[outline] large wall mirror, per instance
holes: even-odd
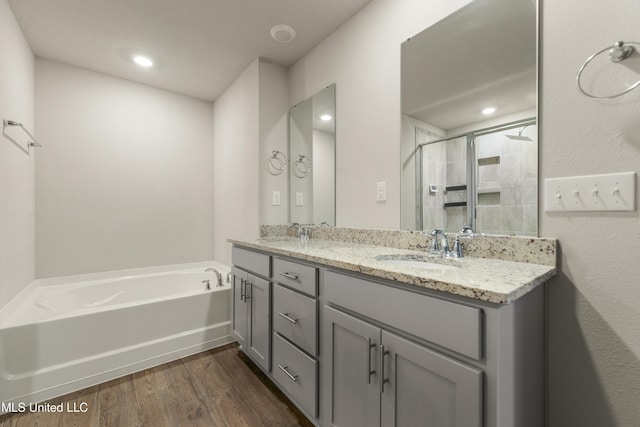
[[[537,9],[535,0],[475,0],[458,11],[402,44],[402,179],[402,228],[428,230],[440,228],[453,233],[470,224],[476,231],[490,234],[537,235],[538,190],[537,186],[538,156],[537,129]]]
[[[289,157],[290,161],[289,172],[289,217],[291,223],[308,224],[326,224],[335,226],[335,114],[335,85],[331,85],[291,108],[289,114]]]

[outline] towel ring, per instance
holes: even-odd
[[[265,164],[267,171],[272,175],[276,176],[281,174],[286,169],[286,165],[287,161],[285,154],[279,151],[273,150],[271,156],[266,159]]]
[[[297,160],[292,164],[291,169],[292,167],[292,172],[295,176],[299,178],[303,178],[310,172],[311,168],[311,161],[307,156],[303,155],[299,155]]]
[[[579,90],[585,95],[591,98],[598,99],[612,99],[626,94],[640,85],[640,80],[637,81],[625,90],[616,94],[604,96],[600,96],[589,93],[582,87],[581,80],[582,74],[586,67],[594,58],[607,51],[608,51],[610,60],[615,63],[621,62],[627,58],[636,50],[632,45],[640,46],[640,43],[636,42],[629,42],[625,43],[620,41],[611,46],[603,49],[590,56],[584,63],[579,70],[576,79]]]

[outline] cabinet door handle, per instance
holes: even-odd
[[[298,376],[299,375],[295,375],[291,374],[288,370],[288,366],[283,366],[279,364],[278,363],[278,368],[284,372],[292,381],[297,382]]]
[[[380,369],[381,373],[380,378],[381,376],[380,383],[380,393],[384,393],[384,385],[390,381],[389,378],[385,378],[385,357],[390,353],[389,351],[384,349],[386,348],[381,343],[380,348]]]
[[[245,295],[244,300],[245,302],[252,297],[252,293],[253,285],[251,282],[247,281],[245,283]]]
[[[297,324],[299,320],[300,319],[295,319],[289,316],[288,313],[277,312],[279,313],[277,314],[284,318],[290,322],[294,324]]]
[[[292,280],[298,280],[298,276],[291,274],[287,272],[279,272],[280,275]]]
[[[240,299],[243,303],[245,301],[244,296],[245,298],[245,280],[242,278],[240,278]]]
[[[371,376],[376,373],[376,371],[371,369],[371,349],[376,347],[377,345],[376,344],[372,342],[371,338],[367,338],[368,348],[368,363],[367,367],[368,375],[368,384],[371,384]]]

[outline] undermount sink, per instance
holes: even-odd
[[[455,270],[459,268],[459,265],[452,260],[437,258],[426,255],[425,256],[408,254],[401,254],[399,255],[381,255],[374,258],[378,261],[393,266],[413,268],[437,270]]]

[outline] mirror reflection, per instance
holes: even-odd
[[[290,164],[289,171],[290,199],[289,214],[290,222],[304,224],[322,224],[335,225],[335,85],[331,85],[304,101],[291,108],[289,114],[289,152]]]
[[[536,6],[533,0],[476,0],[402,44],[402,228],[426,230],[441,228],[449,232],[456,232],[469,225],[477,232],[496,234],[537,235],[537,141]]]

